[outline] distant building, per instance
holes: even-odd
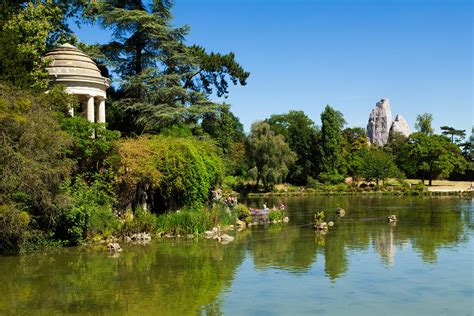
[[[64,84],[68,93],[76,95],[81,103],[83,112],[86,118],[91,122],[105,123],[106,114],[105,109],[106,91],[110,84],[110,79],[103,77],[99,69],[94,61],[80,50],[74,46],[69,44],[64,44],[45,54],[45,58],[51,61],[46,69],[49,75],[50,84]],[[74,109],[71,107],[69,111],[72,117],[74,115]]]

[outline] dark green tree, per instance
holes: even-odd
[[[342,114],[331,107],[327,105],[324,111],[321,115],[322,126],[321,131],[321,146],[320,171],[321,169],[320,179],[326,182],[339,182],[343,180],[344,174],[343,166],[344,162],[343,160],[342,141],[343,143],[342,129],[346,122],[345,121]]]
[[[183,41],[189,30],[189,26],[173,27],[171,13],[172,1],[158,0],[148,2],[136,0],[126,2],[118,1],[105,1],[98,4],[99,19],[103,26],[112,30],[113,41],[103,47],[103,50],[122,81],[117,95],[121,99],[116,106],[126,110],[120,114],[118,119],[126,117],[134,123],[136,132],[148,131],[155,132],[177,123],[194,122],[206,114],[219,107],[208,100],[208,95],[214,92],[219,96],[227,94],[228,81],[244,85],[249,74],[235,61],[235,57],[232,53],[225,55],[206,52],[202,47],[196,46],[187,47]]]
[[[440,129],[442,130],[442,134],[448,136],[446,137],[450,137],[452,143],[455,144],[460,144],[462,140],[466,137],[466,130],[458,130],[452,127],[446,126],[441,126]]]
[[[0,7],[0,79],[24,89],[45,89],[48,83],[45,68],[47,61],[42,58],[46,51],[60,44],[67,42],[75,43],[76,40],[67,23],[68,19],[79,18],[87,5],[84,0],[62,1],[45,0],[47,1],[3,1]]]
[[[367,134],[366,129],[358,127],[353,127],[351,128],[345,128],[342,132],[342,134],[344,138],[346,145],[348,153],[349,152],[365,148],[368,146]]]
[[[249,163],[249,167],[253,168],[256,176],[256,189],[258,186],[261,179],[266,189],[273,185],[284,181],[288,173],[290,165],[294,163],[296,156],[285,141],[283,135],[275,134],[268,123],[260,121],[252,124],[251,131],[247,143],[247,152]]]
[[[221,108],[214,112],[208,113],[204,115],[201,125],[203,130],[216,140],[218,146],[223,150],[224,154],[228,154],[232,150],[234,142],[240,142],[244,140],[245,136],[243,129],[243,126],[238,118],[230,111],[230,107],[224,104]]]
[[[392,177],[396,177],[399,173],[392,156],[388,153],[382,149],[378,148],[374,148],[370,149],[364,149],[357,152],[357,165],[354,169],[356,174],[360,177],[364,178],[368,182],[375,181],[378,186],[380,181],[384,181],[388,178]]]
[[[50,109],[56,106],[50,102],[51,95],[43,95],[36,97],[7,86],[0,83],[0,132],[1,136],[0,153],[0,204],[12,205],[11,211],[17,209],[27,213],[37,228],[48,230],[53,228],[56,224],[61,207],[67,203],[67,198],[61,193],[61,183],[69,177],[73,162],[65,156],[72,140],[61,130],[56,118],[56,113]]]
[[[317,168],[314,159],[317,153],[317,136],[319,129],[315,126],[313,121],[302,111],[291,111],[287,114],[273,115],[266,121],[270,124],[271,128],[275,133],[283,136],[293,152],[297,155],[296,162],[290,168],[288,176],[288,182],[298,185],[305,185],[308,177],[315,177]]]
[[[416,119],[415,128],[420,132],[429,135],[433,134],[434,130],[432,127],[432,122],[433,118],[432,114],[428,113],[423,113],[425,114],[421,114],[417,115]]]
[[[400,158],[401,166],[409,175],[416,176],[422,180],[429,179],[429,185],[432,185],[432,180],[441,177],[448,177],[454,169],[461,171],[465,169],[466,165],[466,161],[462,155],[459,147],[451,143],[447,137],[440,135],[428,135],[421,132],[411,134],[408,140],[401,149],[401,156]]]

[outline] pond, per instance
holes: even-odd
[[[61,315],[65,314],[90,315],[188,315],[199,314],[254,315],[381,315],[473,315],[474,290],[473,285],[474,207],[472,199],[453,198],[391,197],[376,196],[366,197],[329,197],[311,196],[279,198],[288,206],[290,223],[253,227],[236,234],[234,242],[224,245],[208,240],[156,240],[145,246],[122,246],[125,250],[117,256],[110,256],[105,252],[84,247],[80,248],[59,249],[51,252],[0,258],[0,315]],[[309,224],[316,210],[324,210],[328,218],[336,220],[326,235],[316,233]],[[346,209],[346,216],[337,220],[335,213],[336,205]],[[253,206],[262,206],[264,199],[248,199],[246,203]],[[386,216],[396,214],[399,221],[394,225],[387,223]],[[271,205],[278,203],[278,198],[264,200]]]

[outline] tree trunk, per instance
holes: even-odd
[[[255,186],[255,190],[259,191],[258,190],[258,187],[260,178],[260,174],[257,174],[257,177]]]
[[[429,186],[432,186],[432,179],[430,177],[429,182]]]

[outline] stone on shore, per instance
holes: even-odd
[[[113,243],[111,242],[107,244],[107,248],[109,252],[122,252],[122,249],[118,243]]]

